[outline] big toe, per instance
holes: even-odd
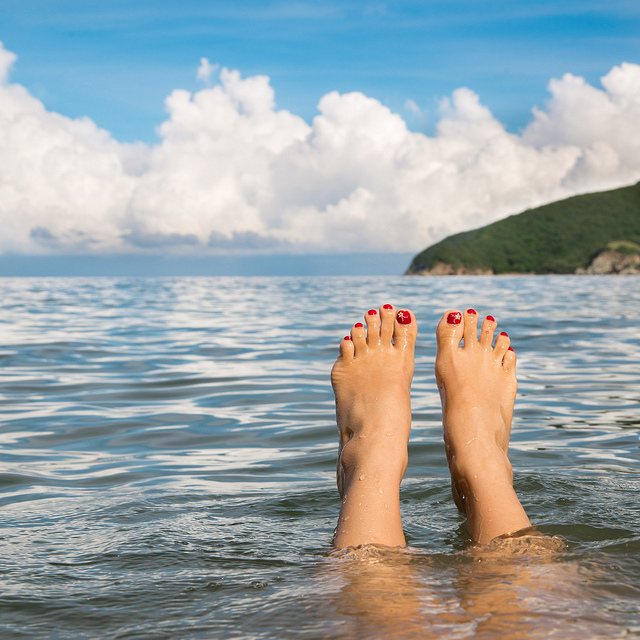
[[[405,309],[401,309],[396,312],[393,337],[393,342],[395,347],[404,349],[408,348],[413,349],[417,338],[417,324],[415,316],[410,310]]]
[[[458,348],[464,336],[464,315],[458,310],[448,310],[444,314],[439,323],[436,332],[438,352],[443,353],[447,351],[452,351]]]

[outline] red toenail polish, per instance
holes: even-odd
[[[396,318],[399,324],[405,325],[411,323],[411,315],[409,311],[405,310],[400,310],[397,314]]]
[[[363,324],[359,322],[354,325],[354,328],[362,328],[363,326]]]
[[[501,337],[502,336],[508,337],[508,333],[503,331],[503,332],[500,333]]]
[[[476,315],[477,313],[475,309],[469,308],[471,309],[467,309],[467,313],[469,314]]]
[[[344,337],[344,340],[351,340],[351,337],[348,335]]]
[[[509,347],[508,349],[509,351],[513,351],[515,350],[511,347]]]
[[[382,306],[384,307],[382,308],[387,309],[393,309],[393,305],[389,304],[386,304]]]
[[[377,315],[377,311],[374,309],[370,309],[367,313],[368,315],[373,316]]]
[[[456,325],[460,324],[462,319],[462,315],[461,313],[456,311],[457,312],[451,312],[447,317],[447,323],[449,324]]]
[[[493,316],[489,315],[487,317],[486,315],[486,320],[491,322],[495,322],[495,318]]]

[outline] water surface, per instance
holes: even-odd
[[[640,638],[640,488],[638,427],[640,423],[640,277],[567,277],[349,278],[0,278],[0,554],[0,634],[2,638],[93,638],[116,639],[437,637],[442,638]],[[328,554],[340,502],[335,487],[336,433],[328,374],[341,338],[364,311],[387,302],[414,309],[419,323],[410,462],[402,493],[403,520],[411,552],[349,560]],[[515,485],[528,514],[544,533],[564,535],[568,550],[555,556],[493,554],[469,549],[464,522],[451,502],[433,370],[435,325],[444,309],[472,307],[497,318],[500,330],[508,330],[518,357],[519,389],[510,454],[516,474]]]

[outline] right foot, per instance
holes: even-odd
[[[497,324],[491,315],[483,321],[479,340],[477,334],[477,313],[471,309],[465,312],[451,311],[445,313],[437,328],[437,353],[435,371],[442,404],[445,447],[452,480],[452,493],[457,506],[467,517],[468,532],[473,541],[484,544],[501,535],[512,533],[531,525],[513,489],[513,473],[507,454],[513,409],[517,387],[515,368],[516,359],[507,334],[501,333],[492,347],[493,335]],[[459,346],[464,338],[464,346]]]
[[[411,312],[404,310],[396,312],[392,305],[384,305],[378,310],[370,310],[365,316],[366,330],[362,323],[357,323],[340,345],[340,353],[331,372],[332,385],[335,394],[337,423],[340,434],[337,470],[338,489],[343,500],[333,543],[339,548],[373,543],[389,546],[405,545],[400,516],[399,487],[407,465],[407,446],[411,422],[410,387],[414,369],[414,351],[417,329],[415,318]]]

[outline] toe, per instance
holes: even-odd
[[[477,312],[473,309],[467,309],[464,313],[464,331],[463,329],[464,343],[464,347],[472,347],[477,341],[477,323],[478,317]]]
[[[379,308],[380,328],[380,341],[382,345],[390,345],[394,333],[395,323],[395,310],[392,304],[385,304]]]
[[[347,362],[353,359],[355,351],[354,345],[351,336],[345,336],[340,344],[340,353],[339,358],[340,358]]]
[[[457,310],[448,310],[443,316],[438,325],[436,332],[438,351],[442,352],[447,349],[452,350],[458,348],[463,337],[464,331],[464,318],[462,313]]]
[[[501,362],[503,361],[504,356],[508,349],[510,345],[510,341],[509,337],[507,333],[503,331],[497,337],[495,341],[494,352],[495,358]]]
[[[486,349],[490,349],[492,345],[494,332],[497,325],[497,322],[493,316],[489,315],[485,317],[482,326],[481,333],[479,341]]]
[[[370,346],[378,345],[380,341],[380,326],[378,311],[374,309],[369,309],[365,315],[365,320],[367,328],[367,344]]]
[[[396,348],[414,348],[417,335],[417,323],[414,315],[410,310],[402,309],[397,312],[395,318],[395,322],[393,338],[393,343]]]
[[[516,362],[516,355],[512,347],[508,347],[508,348],[503,358],[503,367],[506,373],[510,373],[515,370]]]
[[[355,354],[361,353],[366,351],[366,334],[363,323],[359,322],[352,327],[351,333],[351,337],[355,350]]]

